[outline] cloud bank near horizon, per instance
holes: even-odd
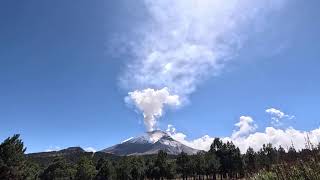
[[[281,146],[287,150],[293,145],[295,149],[300,150],[306,148],[306,144],[310,141],[313,145],[317,146],[320,142],[320,127],[310,131],[303,131],[292,128],[294,127],[289,127],[284,129],[276,128],[271,126],[265,128],[264,132],[256,132],[257,125],[254,122],[253,118],[249,116],[241,116],[238,123],[234,125],[238,128],[233,132],[230,137],[220,137],[224,142],[228,141],[232,141],[237,147],[239,147],[242,153],[245,153],[248,148],[251,147],[257,152],[264,144],[271,143],[277,148]],[[187,140],[187,135],[181,132],[177,132],[177,131],[173,125],[168,125],[167,133],[172,136],[175,140],[179,141],[184,144],[193,148],[203,150],[209,150],[212,143],[215,137],[212,137],[208,135],[203,136],[203,137],[191,140]],[[277,112],[281,112],[279,109]],[[267,110],[266,113],[270,113]]]
[[[156,91],[166,88],[171,95],[179,97],[181,104],[188,100],[188,95],[195,91],[198,85],[210,77],[219,75],[229,61],[237,55],[245,43],[249,35],[254,33],[253,29],[258,28],[263,29],[264,23],[264,16],[268,15],[282,8],[285,4],[285,0],[263,0],[259,1],[251,0],[234,1],[216,0],[178,0],[174,1],[166,0],[157,1],[151,0],[143,0],[150,17],[143,26],[138,28],[142,35],[141,40],[136,40],[131,47],[131,51],[135,58],[128,64],[124,74],[120,77],[121,84],[129,89],[128,98],[133,97],[129,94],[135,93],[137,96],[140,91],[143,94],[144,89]],[[145,123],[147,130],[152,129],[156,121],[157,115],[147,116],[147,110],[136,104],[143,114]],[[155,99],[150,101],[156,104],[163,104],[163,108],[167,103],[157,102]],[[162,113],[162,109],[157,111]]]

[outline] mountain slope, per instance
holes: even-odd
[[[179,153],[184,152],[188,154],[196,154],[199,150],[194,149],[183,144],[175,140],[166,133],[162,131],[158,130],[150,132],[149,132],[145,135],[133,138],[130,139],[121,143],[105,149],[100,152],[103,152],[121,156],[130,155],[143,155],[154,154],[158,153],[159,150],[163,150],[169,154],[174,155],[181,154]]]

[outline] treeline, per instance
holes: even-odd
[[[208,152],[200,152],[195,155],[189,155],[182,153],[177,156],[169,156],[165,151],[159,151],[157,155],[153,156],[131,156],[115,158],[101,158],[97,160],[91,156],[79,156],[77,161],[72,162],[63,157],[56,157],[50,164],[43,166],[26,157],[25,152],[26,149],[18,134],[6,139],[0,146],[0,179],[9,180],[22,180],[26,179],[55,180],[71,179],[84,180],[101,180],[118,179],[120,180],[135,179],[218,179],[275,179],[287,180],[288,179],[305,179],[307,180],[320,179],[320,166],[319,162],[320,152],[320,146],[316,147],[307,142],[306,148],[297,152],[293,146],[286,151],[281,147],[276,148],[270,144],[264,145],[257,153],[250,147],[245,154],[241,154],[239,148],[235,146],[232,142],[222,142],[218,137],[214,140]]]

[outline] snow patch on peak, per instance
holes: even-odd
[[[121,143],[125,143],[125,142],[129,141],[135,137],[131,137],[127,139],[121,142]]]
[[[122,143],[122,144],[127,143],[143,144],[151,143],[150,142],[149,137],[146,135],[142,135],[144,136],[141,136],[130,138],[127,140],[123,142]]]

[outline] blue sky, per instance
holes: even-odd
[[[142,115],[124,102],[124,98],[128,93],[128,88],[122,86],[119,80],[127,69],[126,65],[132,62],[133,55],[121,43],[129,43],[137,38],[134,29],[151,20],[142,1],[135,3],[123,0],[115,2],[103,1],[38,1],[13,1],[0,1],[0,141],[16,133],[20,133],[29,152],[43,151],[57,146],[62,148],[71,146],[92,147],[99,150],[119,142],[129,137],[141,134],[145,131]],[[258,125],[257,131],[264,131],[265,127],[271,126],[271,118],[264,110],[273,107],[296,117],[286,120],[279,128],[293,127],[298,130],[309,131],[319,127],[320,87],[319,61],[320,39],[319,4],[316,0],[305,2],[291,1],[286,3],[277,14],[263,21],[266,27],[251,36],[238,53],[230,60],[220,74],[199,83],[196,90],[188,95],[188,103],[174,110],[166,109],[165,115],[160,118],[158,127],[165,130],[168,124],[172,124],[180,131],[188,135],[189,140],[205,135],[226,137],[231,135],[240,116],[251,116]]]

